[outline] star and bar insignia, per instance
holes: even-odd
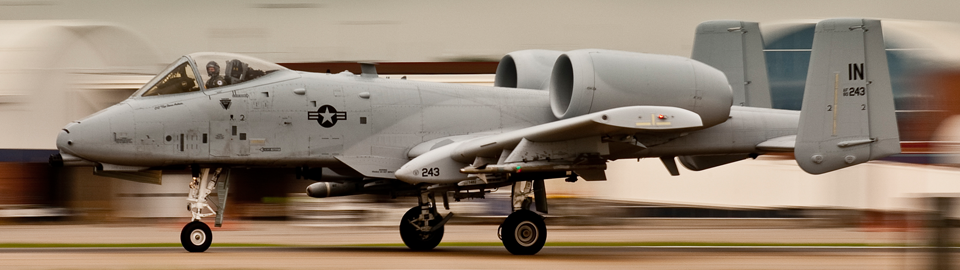
[[[308,112],[308,120],[315,120],[323,127],[328,128],[332,127],[340,120],[347,120],[347,112],[338,112],[333,106],[329,105],[323,105],[314,112]]]

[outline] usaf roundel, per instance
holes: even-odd
[[[316,120],[322,127],[327,128],[333,127],[339,120],[347,120],[347,112],[338,112],[333,106],[329,105],[324,105],[319,107],[316,112],[308,112],[308,120]]]

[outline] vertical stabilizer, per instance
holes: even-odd
[[[765,60],[763,50],[763,43],[757,22],[749,22],[723,20],[702,22],[697,28],[692,55],[692,59],[705,63],[724,72],[731,85],[734,95],[734,105],[755,107],[770,108],[772,104]]]
[[[895,154],[900,153],[899,140],[889,73],[880,21],[864,19],[830,19],[817,23],[805,89],[795,150],[795,158],[802,169],[809,173],[819,174]]]

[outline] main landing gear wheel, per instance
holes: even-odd
[[[212,242],[212,233],[209,227],[205,223],[198,221],[193,221],[185,226],[181,232],[181,236],[180,237],[182,246],[189,252],[202,252],[208,249]]]
[[[405,245],[414,250],[424,251],[433,249],[441,242],[444,231],[443,225],[432,232],[426,233],[422,232],[410,222],[416,223],[420,216],[422,210],[420,206],[416,206],[407,211],[402,217],[399,227],[400,235]],[[430,221],[430,225],[433,226],[437,225],[441,220],[436,218]],[[440,215],[434,213],[435,217]]]
[[[505,248],[511,253],[515,255],[533,255],[539,252],[545,244],[547,232],[543,217],[529,210],[518,210],[508,216],[501,226],[501,239]]]

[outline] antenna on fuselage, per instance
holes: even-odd
[[[361,66],[361,77],[364,78],[377,78],[378,76],[376,68],[376,63],[368,62],[363,62],[359,63]]]

